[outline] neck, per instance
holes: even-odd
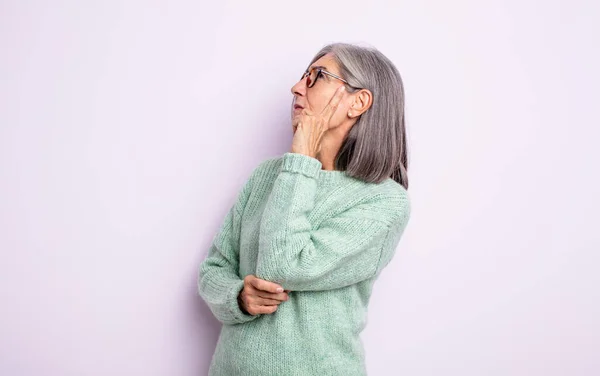
[[[335,170],[335,160],[342,145],[346,137],[348,132],[342,127],[336,127],[326,132],[323,137],[321,143],[321,149],[319,153],[316,157],[322,164],[322,170]]]

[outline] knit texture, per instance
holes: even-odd
[[[254,170],[227,214],[198,272],[198,291],[218,320],[223,324],[208,375],[215,376],[366,376],[365,352],[359,335],[366,325],[367,307],[374,282],[384,267],[391,261],[410,216],[410,200],[405,188],[390,178],[379,184],[365,182],[348,176],[345,172],[323,170],[320,160],[297,153],[286,153],[282,156],[265,160]],[[243,287],[243,278],[249,274],[278,283],[290,291],[289,300],[281,303],[275,313],[252,316],[241,311],[237,298]]]

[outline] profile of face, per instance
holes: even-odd
[[[291,89],[294,99],[292,106],[292,121],[295,117],[300,115],[303,109],[308,109],[314,114],[320,113],[327,105],[331,100],[339,87],[345,85],[340,73],[338,64],[329,53],[314,62],[308,69],[309,73],[314,68],[320,68],[323,72],[317,75],[315,69],[312,75],[304,77],[294,85]],[[365,111],[367,110],[371,103],[372,97],[370,92],[364,88],[354,92],[344,92],[337,109],[331,119],[329,125],[330,129],[336,128],[342,125],[350,125],[356,122],[356,118]]]

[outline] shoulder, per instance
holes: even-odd
[[[388,200],[410,203],[410,197],[408,192],[406,188],[397,182],[390,178],[388,178],[383,182],[375,186],[377,186],[374,190],[375,192],[383,197]]]
[[[360,198],[353,203],[354,207],[361,216],[387,223],[389,226],[404,226],[410,217],[411,207],[411,200],[408,192],[403,186],[392,179],[388,179],[380,183],[365,183],[361,188]]]
[[[406,225],[410,217],[411,209],[411,199],[407,189],[399,183],[390,178],[383,183],[382,190],[385,191],[394,211],[393,219],[396,226],[403,227]]]

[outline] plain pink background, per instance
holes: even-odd
[[[405,80],[411,156],[410,178],[413,215],[395,257],[375,285],[364,338],[370,375],[511,375],[600,375],[599,223],[598,132],[599,42],[598,5],[591,1],[440,1],[399,2],[369,1],[267,2],[123,1],[1,1],[0,7],[0,374],[5,376],[206,375],[220,327],[196,293],[196,270],[224,216],[250,172],[261,160],[287,152],[292,137],[289,121],[290,89],[319,48],[329,41],[372,43],[396,63]]]

